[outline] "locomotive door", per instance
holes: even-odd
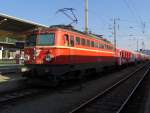
[[[66,58],[65,56],[65,62],[70,63],[68,64],[74,63],[75,60],[74,59],[75,55],[74,57],[74,53],[75,53],[73,48],[74,46],[74,36],[70,36],[67,34],[66,33],[64,39],[65,45],[67,48],[65,50],[65,54]]]
[[[75,59],[75,50],[72,48],[75,46],[74,41],[74,36],[70,36],[70,48],[71,46],[70,51],[70,63],[74,63]]]
[[[66,64],[70,63],[70,43],[69,36],[70,35],[66,34],[64,36],[64,44],[66,48],[64,50],[64,54],[63,52],[64,56],[64,61]]]

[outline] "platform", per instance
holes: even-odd
[[[0,64],[0,74],[11,73],[19,73],[21,71],[21,67],[24,65],[16,64]]]
[[[0,73],[1,71],[0,76],[0,93],[5,92],[12,91],[10,90],[15,90],[21,87],[23,87],[26,79],[25,78],[21,76],[21,74],[18,70],[20,69],[20,65],[10,65],[12,66],[8,65],[10,66],[4,65],[6,66],[0,66]]]

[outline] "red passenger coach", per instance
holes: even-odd
[[[116,59],[113,45],[108,41],[100,36],[93,34],[86,34],[82,32],[75,30],[71,27],[61,26],[53,26],[48,29],[37,30],[30,33],[26,41],[25,54],[25,62],[26,68],[23,68],[22,70],[26,76],[42,77],[46,77],[50,78],[59,79],[63,78],[68,77],[67,75],[74,77],[79,76],[81,72],[89,73],[95,71],[101,71],[103,68],[112,66],[116,64]]]
[[[128,50],[121,49],[117,48],[117,63],[118,65],[122,65],[130,63],[135,62],[134,56],[132,52]]]

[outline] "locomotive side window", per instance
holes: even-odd
[[[109,50],[112,50],[112,46],[108,45],[110,46],[108,46]]]
[[[102,45],[102,49],[105,49],[105,45],[103,43]]]
[[[107,44],[106,47],[107,51],[109,48]]]
[[[99,43],[95,42],[95,48],[98,48],[98,44]]]
[[[81,43],[84,47],[85,43],[85,39],[81,39]]]
[[[100,42],[99,44],[99,48],[102,48],[102,44]]]
[[[69,35],[67,34],[64,35],[64,40],[65,46],[69,46]]]
[[[106,45],[104,43],[104,49],[106,49]]]
[[[51,34],[42,34],[38,36],[37,35],[38,42],[37,40],[37,45],[51,45],[51,46],[55,44],[55,34],[53,33],[49,33]]]
[[[78,37],[76,37],[76,44],[79,45],[80,45],[80,38]]]
[[[74,47],[74,37],[72,36],[70,36],[70,46],[73,47]]]
[[[92,41],[91,44],[92,47],[94,47],[94,41]]]
[[[85,38],[85,44],[87,47],[87,40]]]
[[[100,44],[100,46],[103,50],[104,48],[104,44]]]
[[[87,40],[87,46],[91,47],[90,46],[90,40]]]
[[[113,48],[114,47],[110,46],[110,50],[113,50]]]
[[[96,49],[96,42],[94,42],[94,46]]]

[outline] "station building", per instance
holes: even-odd
[[[3,63],[16,63],[18,59],[23,59],[24,53],[24,47],[25,41],[27,37],[25,33],[26,32],[35,29],[48,28],[48,26],[47,26],[33,22],[25,20],[11,16],[4,14],[0,13],[0,64]]]

